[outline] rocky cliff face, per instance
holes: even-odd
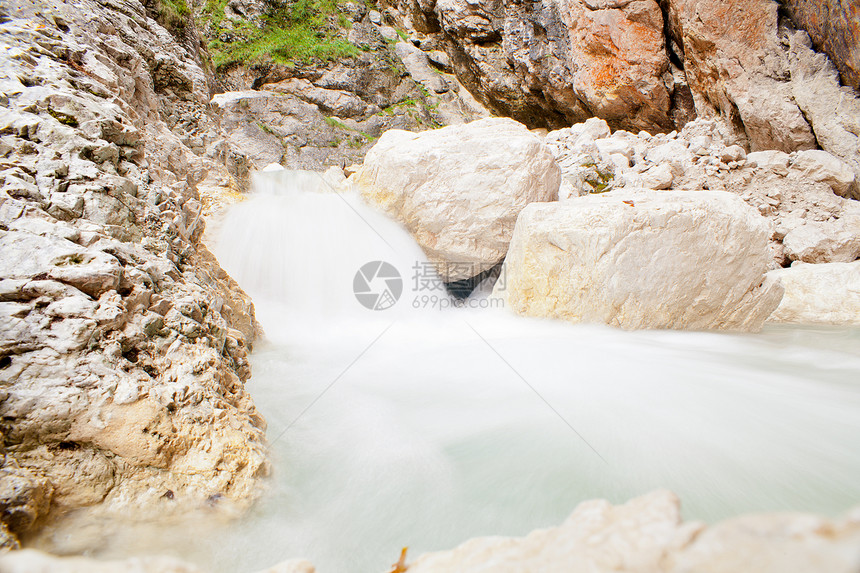
[[[776,149],[787,152],[820,147],[853,164],[856,156],[856,94],[849,87],[856,87],[857,2],[785,1],[786,13],[775,0],[736,1],[648,0],[543,0],[537,3],[445,0],[398,0],[389,4],[385,15],[413,32],[413,41],[424,49],[446,49],[459,80],[494,113],[511,117],[531,127],[564,127],[595,116],[606,120],[613,129],[669,133],[696,116],[721,119],[728,135],[749,151]],[[813,46],[833,58],[847,87],[843,88],[831,64],[812,50]]]
[[[0,87],[0,364],[0,427],[4,457],[0,475],[1,536],[7,546],[52,514],[97,505],[101,511],[120,512],[131,506],[144,513],[159,513],[252,498],[268,468],[264,452],[264,423],[242,385],[249,375],[247,354],[258,330],[250,301],[201,244],[203,206],[196,187],[208,174],[228,178],[222,166],[201,156],[217,132],[209,114],[207,78],[191,52],[179,44],[136,0],[84,0],[71,3],[5,1],[0,12],[0,39],[3,54]]]
[[[449,0],[418,2],[403,0],[392,5],[391,14],[421,35],[421,45],[445,47],[459,78],[481,101],[497,114],[511,117],[531,127],[560,127],[582,121],[594,115],[604,118],[614,127],[636,130],[669,131],[690,116],[688,93],[679,74],[674,74],[665,47],[662,12],[656,1],[549,0],[533,3],[488,1],[468,2]]]
[[[860,89],[860,52],[857,47],[860,36],[860,0],[783,0],[782,3],[797,26],[808,32],[816,48],[829,56],[839,69],[843,83],[855,89]]]

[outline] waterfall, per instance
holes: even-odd
[[[408,314],[412,308],[409,293],[391,307],[381,311],[369,310],[356,296],[356,276],[367,263],[386,263],[395,268],[403,287],[408,287],[418,269],[422,272],[433,267],[405,229],[381,213],[365,205],[356,193],[339,188],[337,184],[314,172],[281,170],[254,174],[254,197],[233,207],[220,232],[217,253],[222,264],[234,277],[240,277],[243,288],[252,296],[258,309],[270,338],[279,339],[297,323],[307,326],[349,320],[374,319],[381,312],[386,318]],[[386,292],[385,278],[375,266],[377,276],[369,277],[370,292]],[[433,272],[431,279],[434,293],[447,298],[443,286]]]

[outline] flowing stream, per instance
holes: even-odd
[[[253,376],[247,386],[268,422],[273,466],[271,488],[249,516],[209,533],[152,542],[152,549],[173,552],[220,572],[254,571],[288,558],[307,557],[321,573],[380,573],[397,559],[401,546],[409,546],[412,558],[425,551],[450,548],[473,536],[525,534],[535,528],[559,525],[580,501],[601,497],[617,503],[662,487],[681,496],[685,518],[713,521],[748,512],[788,510],[838,515],[860,502],[860,329],[771,327],[756,335],[654,331],[635,332],[514,317],[479,292],[457,309],[436,282],[412,279],[427,266],[422,253],[404,230],[351,195],[328,194],[317,179],[302,173],[278,172],[260,176],[254,197],[231,208],[214,250],[222,264],[252,296],[267,337],[252,356]],[[353,293],[355,273],[368,261],[389,261],[403,276],[403,293],[394,308],[374,311],[361,306]]]
[[[321,573],[383,571],[406,545],[415,556],[422,551],[449,548],[475,535],[522,535],[534,528],[560,524],[579,501],[602,496],[616,503],[661,487],[680,494],[686,518],[715,520],[753,511],[792,510],[837,514],[860,502],[860,330],[775,328],[758,335],[670,332],[626,332],[602,327],[523,319],[500,310],[478,293],[461,308],[445,308],[451,303],[438,283],[412,280],[428,267],[421,251],[405,230],[351,196],[328,193],[308,175],[280,172],[260,176],[256,197],[232,208],[215,251],[223,265],[253,297],[269,341],[255,352],[249,389],[270,425],[276,486],[247,522],[232,558],[228,548],[219,561],[232,560],[227,570],[269,565],[284,557],[310,557]],[[393,309],[374,311],[361,307],[353,293],[353,275],[368,261],[389,261],[403,276],[403,295]],[[253,560],[239,548],[254,544]]]

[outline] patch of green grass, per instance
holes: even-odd
[[[231,42],[224,42],[219,39],[213,40],[209,45],[215,65],[220,67],[236,63],[242,64],[268,61],[289,66],[314,60],[328,61],[358,55],[360,49],[338,35],[339,29],[348,27],[349,21],[339,11],[337,0],[291,0],[275,5],[265,17],[262,28],[244,20],[233,20],[227,25],[224,12],[226,0],[208,0],[202,12],[213,28],[214,36],[219,38],[227,34],[233,37]]]
[[[169,12],[179,17],[183,17],[190,14],[190,9],[184,0],[160,0],[161,7],[162,11]]]
[[[216,26],[220,25],[225,17],[225,8],[229,0],[207,0],[202,10],[203,16]]]
[[[156,17],[157,21],[170,30],[175,30],[184,28],[191,11],[185,0],[157,0],[156,5]]]
[[[391,116],[395,114],[399,110],[405,108],[417,108],[419,104],[417,101],[411,98],[406,98],[406,99],[382,109],[377,115],[384,115]]]

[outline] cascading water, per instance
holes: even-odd
[[[257,197],[233,208],[216,251],[220,261],[258,303],[259,317],[272,343],[255,354],[250,390],[269,422],[278,488],[250,522],[267,550],[260,566],[291,556],[309,557],[321,571],[382,571],[406,544],[415,552],[447,548],[475,535],[516,534],[561,522],[579,501],[600,496],[618,502],[660,487],[678,492],[689,517],[713,520],[751,511],[783,509],[838,513],[860,502],[860,331],[779,329],[758,336],[668,332],[628,333],[601,327],[528,320],[493,311],[409,312],[435,295],[440,305],[449,303],[442,290],[415,290],[413,268],[427,263],[407,232],[354,197],[303,189],[288,171],[260,178]],[[354,274],[365,262],[387,260],[397,267],[405,282],[403,299],[390,311],[370,311],[359,305],[352,291]]]
[[[522,535],[535,528],[560,524],[580,501],[597,497],[617,502],[663,487],[680,494],[686,517],[712,521],[746,512],[792,510],[839,514],[860,501],[860,329],[772,328],[758,335],[675,332],[624,332],[603,327],[524,319],[499,311],[463,308],[438,312],[451,302],[433,281],[413,283],[414,269],[427,263],[405,230],[348,194],[329,193],[314,175],[280,172],[259,178],[255,196],[231,209],[215,251],[222,264],[253,297],[269,342],[258,345],[248,388],[268,422],[274,473],[271,489],[248,517],[176,544],[176,534],[148,541],[147,550],[171,551],[218,571],[252,571],[291,557],[308,557],[321,573],[382,572],[407,545],[411,555],[447,548],[478,535]],[[391,309],[374,311],[360,305],[353,293],[355,273],[368,261],[390,261],[404,279],[402,299]]]

